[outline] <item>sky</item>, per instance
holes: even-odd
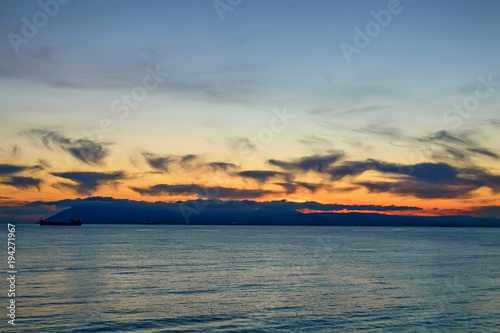
[[[500,191],[500,114],[500,26],[498,1],[266,1],[262,0],[170,1],[8,1],[0,2],[0,188],[0,218],[7,219],[15,215],[31,218],[38,212],[23,208],[34,202],[52,204],[57,201],[95,196],[132,200],[176,202],[190,199],[315,201],[323,204],[397,206],[419,207],[410,214],[437,215],[499,213]]]

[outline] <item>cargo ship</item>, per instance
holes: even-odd
[[[81,220],[77,217],[69,222],[63,222],[47,221],[43,219],[43,216],[38,223],[39,223],[40,226],[81,226],[82,224]]]

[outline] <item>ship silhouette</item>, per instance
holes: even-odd
[[[47,221],[42,218],[44,217],[41,217],[39,222],[38,222],[40,226],[81,226],[82,224],[81,220],[77,217],[76,217],[69,222],[65,222]]]

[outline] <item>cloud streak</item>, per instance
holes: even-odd
[[[227,171],[238,167],[236,164],[223,162],[212,162],[205,164],[205,165],[213,170],[220,171]]]
[[[40,191],[40,185],[44,182],[40,179],[34,178],[33,177],[13,176],[14,177],[10,177],[6,180],[1,181],[1,184],[11,186],[16,188],[19,190],[26,190],[32,188],[36,188]]]
[[[18,173],[27,170],[39,170],[43,169],[40,165],[34,166],[25,166],[10,164],[0,164],[0,176],[10,175]]]
[[[322,172],[330,166],[338,161],[344,157],[344,153],[340,151],[336,151],[326,155],[316,155],[304,157],[289,162],[273,159],[269,159],[268,163],[274,166],[278,166],[282,169],[290,171],[306,172],[311,171]]]
[[[143,152],[142,155],[149,166],[154,169],[160,171],[164,172],[168,172],[171,165],[173,163],[178,160],[178,158],[172,155],[162,156],[156,155],[152,153],[148,152]]]
[[[37,138],[42,142],[45,147],[51,150],[55,147],[58,147],[80,161],[86,164],[95,165],[101,164],[106,156],[108,156],[109,152],[107,148],[101,143],[100,143],[86,139],[72,139],[64,136],[55,131],[37,129],[33,129],[28,132],[29,136]]]
[[[267,182],[271,179],[280,178],[278,179],[290,180],[290,175],[287,173],[275,171],[261,170],[246,170],[248,171],[244,171],[237,173],[237,175],[243,178],[251,179],[257,181],[257,182],[262,184]]]

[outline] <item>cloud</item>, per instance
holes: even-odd
[[[181,155],[183,156],[169,154],[167,155],[157,155],[150,152],[143,152],[141,153],[145,160],[148,165],[152,168],[159,171],[166,172],[170,171],[173,166],[176,165],[181,167],[185,169],[191,169],[193,165],[191,163],[199,160],[199,156],[193,154]]]
[[[444,152],[437,152],[432,155],[433,158],[437,160],[441,159],[445,156],[447,156],[445,154],[449,155],[450,158],[456,161],[464,161],[469,160],[469,156],[468,155],[464,150],[451,147],[446,147],[445,149],[444,147]]]
[[[356,185],[364,186],[371,192],[388,192],[401,195],[414,195],[421,198],[450,198],[463,197],[467,195],[471,192],[484,186],[496,191],[500,191],[500,176],[491,174],[485,170],[476,167],[466,168],[454,167],[445,163],[421,163],[413,165],[402,165],[369,159],[365,161],[352,161],[346,162],[342,165],[330,168],[324,171],[334,180],[339,180],[347,176],[357,176],[367,171],[371,170],[390,175],[390,181],[384,182],[355,182]]]
[[[492,125],[499,126],[500,124],[500,119],[490,119],[489,121]]]
[[[386,107],[378,105],[371,105],[369,106],[360,107],[356,108],[352,108],[347,111],[349,113],[367,112],[370,111],[378,111],[388,107],[386,105]]]
[[[434,164],[430,163],[424,163],[415,165],[403,167],[410,171],[407,175],[398,178],[399,180],[395,182],[362,182],[357,184],[365,187],[371,192],[388,192],[400,195],[413,195],[420,198],[445,198],[443,199],[462,197],[467,197],[473,191],[483,187],[488,187],[497,192],[500,191],[500,176],[493,175],[484,170],[477,168],[455,168],[443,163]]]
[[[193,161],[197,159],[198,157],[198,156],[193,154],[189,154],[187,155],[181,156],[180,161],[182,163],[188,163]]]
[[[279,178],[289,180],[291,176],[287,173],[280,172],[276,171],[258,170],[250,170],[248,171],[243,171],[236,174],[240,176],[240,177],[252,179],[260,183],[264,183],[271,179],[275,178]]]
[[[399,138],[403,137],[402,131],[397,128],[388,126],[384,124],[373,124],[357,130],[354,131],[370,134],[373,134],[386,137],[393,138]]]
[[[356,176],[361,174],[369,170],[374,170],[382,172],[386,172],[397,173],[400,169],[397,164],[389,163],[384,162],[371,159],[364,161],[352,161],[344,162],[342,165],[329,168],[323,171],[330,176],[332,180],[339,180],[347,176]]]
[[[327,113],[333,113],[335,110],[331,108],[317,108],[307,111],[308,114],[315,115],[319,115]]]
[[[103,160],[109,153],[103,144],[86,139],[73,139],[65,137],[54,131],[35,129],[33,129],[27,132],[30,136],[38,138],[47,148],[52,150],[54,145],[65,151],[81,162],[88,164],[101,164]]]
[[[163,172],[175,171],[180,168],[192,172],[197,169],[201,172],[206,172],[207,170],[228,172],[229,170],[239,168],[236,164],[224,162],[204,162],[202,158],[198,155],[193,154],[181,155],[183,156],[169,154],[165,155],[158,155],[148,152],[141,152],[142,155],[149,166],[154,169]]]
[[[215,203],[224,203],[217,206],[207,206],[207,209],[213,208],[222,209],[226,208],[249,212],[257,210],[295,211],[299,210],[308,209],[319,211],[353,210],[382,211],[415,211],[422,210],[422,208],[413,206],[397,206],[391,205],[387,206],[375,205],[353,205],[331,204],[324,204],[312,201],[302,202],[297,202],[282,200],[274,201],[270,201],[234,200],[223,201],[211,199],[202,201]],[[183,201],[173,202],[163,202],[159,201],[155,202],[136,201],[128,199],[117,199],[109,197],[94,196],[85,198],[67,199],[56,201],[37,201],[25,204],[24,207],[33,207],[54,206],[59,208],[68,207],[82,207],[112,205],[118,205],[124,208],[134,206],[142,207],[149,206],[160,206],[166,208],[171,208],[177,211],[179,205]],[[167,190],[170,186],[175,193],[185,194],[190,193],[196,194],[201,193],[199,197],[208,196],[203,193],[203,187],[194,184],[186,185],[172,185],[160,184],[154,186],[164,186]],[[183,203],[190,203],[195,202],[194,200],[188,200]],[[200,200],[195,201],[200,203]]]
[[[51,168],[52,166],[49,162],[43,159],[39,159],[39,162],[42,167],[47,168]]]
[[[340,151],[336,151],[326,155],[316,155],[304,157],[289,162],[272,159],[268,160],[268,163],[272,165],[277,166],[285,170],[292,171],[305,172],[310,171],[323,172],[332,164],[338,161],[344,157],[344,153]]]
[[[295,172],[306,172],[311,170],[329,177],[333,181],[337,181],[347,177],[356,177],[368,171],[375,171],[386,175],[387,182],[375,182],[365,181],[352,183],[356,186],[362,186],[374,193],[387,192],[404,196],[411,195],[421,198],[447,198],[468,197],[471,192],[483,187],[488,187],[496,192],[500,191],[500,176],[494,175],[483,169],[476,167],[456,167],[444,162],[433,163],[429,162],[410,165],[406,165],[371,159],[363,161],[345,161],[338,165],[334,164],[343,158],[343,152],[336,152],[328,155],[317,155],[304,157],[291,161],[285,161],[270,159],[269,164],[280,167],[284,170]],[[293,182],[289,179],[285,182],[274,183],[283,187],[287,194],[295,193],[300,187],[313,191],[326,186],[320,185],[314,188],[306,183]],[[437,139],[452,142],[466,142],[465,140],[451,135],[445,132],[436,134]],[[272,175],[263,174],[261,182],[267,181]],[[461,151],[449,151],[457,157]],[[293,179],[293,174],[288,176]]]
[[[178,158],[172,155],[162,156],[156,155],[152,153],[147,152],[143,152],[142,155],[143,156],[150,167],[157,170],[167,172],[169,169],[170,165],[178,160]]]
[[[115,172],[74,172],[52,173],[53,176],[69,179],[77,184],[65,183],[57,183],[53,186],[57,187],[68,188],[74,191],[79,194],[88,195],[96,191],[100,187],[104,185],[115,185],[118,183],[117,181],[125,178],[125,173],[123,171],[119,171]]]
[[[321,146],[328,147],[332,146],[332,144],[330,140],[314,135],[303,135],[305,136],[297,141],[300,143],[309,146]]]
[[[483,148],[467,148],[467,151],[490,157],[495,159],[499,159],[500,157],[496,153],[492,152],[487,149]]]
[[[365,161],[359,161],[347,162],[340,166],[331,168],[325,171],[331,176],[332,179],[337,180],[347,176],[356,176],[370,170],[386,173],[398,174],[404,176],[410,176],[416,179],[432,183],[439,182],[450,182],[454,181],[458,173],[457,169],[445,163],[422,163],[414,165],[402,165],[369,159]]]
[[[12,186],[20,190],[24,190],[29,189],[35,187],[39,190],[40,190],[40,185],[44,182],[40,179],[30,177],[14,176],[10,177],[6,180],[1,181],[1,184]]]
[[[17,157],[21,155],[21,153],[22,149],[19,146],[15,145],[14,145],[12,149],[12,155],[13,157]]]
[[[419,140],[424,141],[439,141],[455,143],[466,144],[470,143],[472,142],[468,139],[460,138],[457,136],[452,135],[452,134],[447,131],[443,130],[439,131],[427,138],[423,138]]]
[[[301,188],[305,189],[313,193],[322,188],[324,188],[327,186],[324,184],[319,184],[303,182],[289,182],[285,183],[275,183],[275,185],[278,185],[284,188],[286,192],[286,194],[292,194],[296,192]]]
[[[250,152],[257,150],[257,146],[248,139],[246,138],[227,138],[227,143],[230,149],[233,151],[241,153]]]
[[[143,195],[154,196],[167,195],[171,196],[180,195],[195,195],[200,198],[223,199],[246,199],[259,198],[264,196],[278,193],[272,191],[259,189],[242,189],[222,187],[210,187],[193,184],[183,184],[177,185],[159,184],[147,188],[131,187],[132,190]]]
[[[500,206],[483,206],[481,207],[476,207],[473,211],[472,213],[476,215],[481,217],[496,218],[500,218]]]
[[[471,133],[461,133],[453,134],[445,130],[441,130],[429,136],[414,139],[415,142],[422,143],[427,145],[431,144],[430,149],[435,150],[432,156],[437,160],[442,159],[448,155],[454,160],[463,161],[469,161],[472,154],[480,155],[490,157],[496,159],[500,159],[499,155],[484,147],[483,147],[470,137]],[[441,150],[445,152],[446,154],[442,154]]]
[[[204,165],[214,170],[221,171],[227,171],[230,169],[238,168],[237,167],[237,165],[232,163],[220,162],[211,162]]]
[[[39,165],[35,166],[24,166],[9,164],[0,164],[0,176],[9,175],[10,175],[21,172],[27,170],[39,170],[43,168]]]
[[[391,182],[361,182],[356,184],[366,187],[369,192],[379,193],[382,192],[388,192],[394,194],[406,196],[409,195],[426,199],[438,199],[436,198],[447,199],[460,197],[464,197],[472,191],[476,189],[477,187],[470,185],[458,185],[436,184],[431,184],[410,180],[411,181]]]
[[[455,168],[447,164],[443,163],[422,163],[405,167],[410,170],[409,175],[419,180],[425,181],[431,183],[437,183],[441,182],[452,183],[456,181],[459,171]]]

